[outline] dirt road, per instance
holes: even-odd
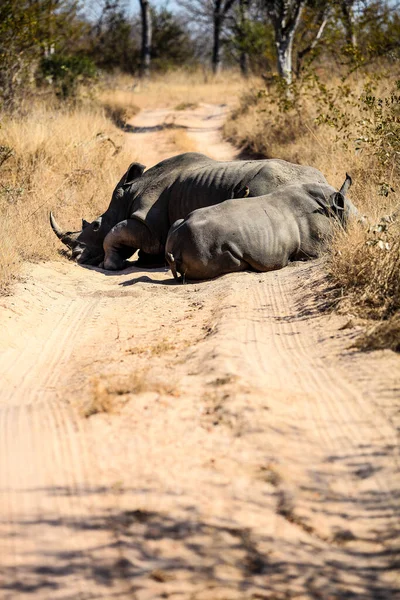
[[[0,597],[6,599],[128,599],[219,600],[311,598],[393,599],[400,596],[399,515],[400,511],[399,436],[400,358],[387,351],[363,355],[349,348],[355,335],[345,319],[322,310],[330,296],[320,263],[296,264],[279,272],[233,274],[214,281],[183,286],[174,284],[167,270],[143,271],[132,267],[122,273],[108,274],[64,261],[27,266],[25,280],[18,285],[14,296],[1,300],[0,327]],[[233,158],[234,150],[219,139],[224,107],[205,106],[171,116],[168,111],[144,112],[136,117],[128,141],[147,165],[172,153],[165,121],[179,123],[199,149],[217,158]]]

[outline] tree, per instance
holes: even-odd
[[[274,42],[274,35],[272,26],[268,19],[265,18],[265,12],[260,6],[258,0],[239,0],[227,19],[227,25],[224,44],[227,57],[232,59],[239,64],[242,75],[246,77],[250,71],[258,73],[264,73],[271,70],[272,65],[275,61]]]
[[[222,34],[226,19],[232,8],[237,0],[181,0],[180,4],[190,16],[192,20],[202,24],[205,28],[209,28],[211,23],[212,29],[212,41],[211,60],[212,70],[214,74],[219,73],[221,66],[221,50]]]
[[[294,36],[300,21],[302,12],[306,4],[307,0],[264,0],[264,5],[273,25],[275,34],[275,42],[277,53],[277,59],[278,73],[285,81],[288,86],[292,83],[292,53]]]
[[[346,34],[346,42],[349,47],[356,48],[357,44],[357,40],[355,26],[355,19],[354,10],[355,0],[341,0],[340,5],[341,10]]]
[[[212,60],[212,69],[214,74],[219,73],[221,66],[221,36],[223,24],[226,17],[236,0],[213,0],[213,37]]]
[[[165,71],[172,67],[180,66],[194,61],[194,49],[192,41],[184,25],[179,18],[165,7],[158,10],[152,8],[152,44],[151,57],[153,68],[159,71]]]
[[[92,32],[92,38],[89,50],[90,54],[97,66],[105,70],[110,71],[116,69],[129,73],[133,73],[137,70],[139,62],[139,47],[137,41],[134,37],[134,28],[126,13],[124,6],[120,0],[106,0],[96,24]]]
[[[151,10],[149,0],[139,0],[141,13],[141,54],[140,73],[141,77],[148,77],[150,74],[151,57],[152,35],[152,27]]]
[[[42,58],[57,51],[66,51],[74,45],[86,29],[86,24],[78,17],[79,7],[79,0],[1,0],[0,5],[0,94],[5,104],[11,107],[15,104],[18,95],[33,83],[38,65]]]
[[[241,72],[244,77],[248,76],[249,67],[248,62],[248,53],[245,48],[245,41],[246,27],[249,17],[249,9],[251,0],[239,0],[238,14],[237,31],[237,35],[240,47],[239,62]]]
[[[301,36],[298,42],[298,49],[296,57],[296,67],[295,72],[298,77],[302,68],[304,59],[308,56],[312,60],[315,56],[315,50],[324,32],[325,28],[332,13],[332,6],[325,0],[309,0],[308,5],[303,13],[303,17]]]

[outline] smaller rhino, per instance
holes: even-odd
[[[263,272],[284,268],[290,261],[316,258],[333,230],[332,226],[335,221],[345,227],[350,215],[358,215],[357,209],[345,195],[353,182],[347,173],[346,178],[339,192],[327,184],[309,183],[285,185],[266,195],[245,199],[231,199],[217,205],[198,209],[192,212],[184,219],[177,220],[170,229],[166,243],[166,259],[175,278],[179,280],[179,273],[184,278],[196,280],[213,278],[227,273],[248,270]]]

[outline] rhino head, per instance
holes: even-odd
[[[53,230],[62,243],[66,245],[72,252],[71,258],[81,264],[86,264],[97,265],[104,259],[103,243],[105,236],[108,232],[100,232],[102,220],[102,216],[90,223],[82,219],[82,230],[74,232],[63,231],[57,223],[51,211],[50,214],[50,223]]]
[[[358,216],[358,212],[356,208],[346,195],[352,184],[352,180],[349,174],[346,173],[346,178],[339,191],[333,191],[332,186],[322,186],[319,184],[306,184],[306,187],[320,207],[318,211],[329,217],[336,217],[345,228],[349,219],[353,216]]]
[[[349,219],[356,218],[363,224],[364,219],[355,206],[346,195],[352,184],[352,179],[348,173],[346,173],[346,178],[339,191],[332,195],[330,199],[330,209],[339,219],[343,226],[347,225]]]
[[[134,162],[130,166],[119,182],[114,190],[110,204],[106,212],[91,223],[82,218],[82,230],[73,232],[69,231],[63,231],[56,221],[51,211],[50,214],[50,223],[53,230],[56,235],[60,240],[64,244],[72,251],[71,258],[81,264],[94,265],[100,264],[104,258],[104,254],[103,243],[106,236],[115,224],[128,217],[130,205],[133,196],[137,190],[135,184],[142,175],[146,167],[139,163]]]

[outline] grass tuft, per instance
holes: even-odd
[[[389,349],[400,353],[400,314],[398,313],[387,320],[379,322],[379,323],[368,330],[357,339],[353,347],[366,351]]]

